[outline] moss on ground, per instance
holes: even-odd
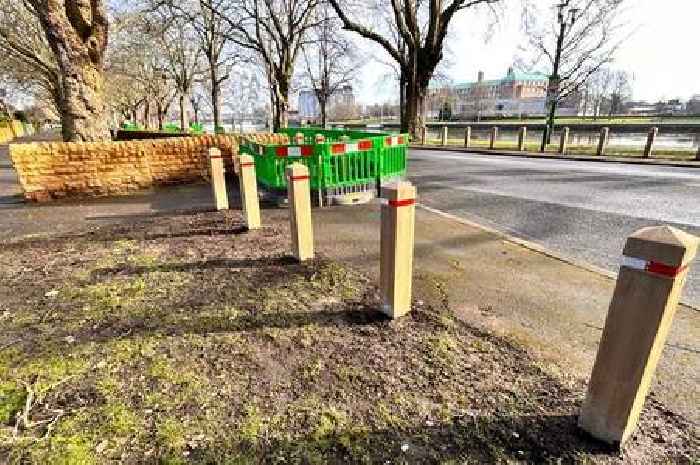
[[[238,236],[230,232],[240,220],[235,214],[212,213],[167,217],[66,238],[44,239],[0,250],[0,263],[23,263],[0,267],[0,298],[11,313],[0,346],[14,340],[0,352],[0,464],[93,464],[412,463],[612,463],[633,460],[634,455],[618,456],[578,433],[575,417],[583,391],[581,384],[546,371],[519,348],[468,326],[451,312],[443,281],[431,276],[422,286],[429,304],[417,306],[407,318],[392,322],[379,314],[377,290],[365,276],[323,259],[301,265],[285,257],[286,229],[280,225]],[[685,422],[654,403],[648,408],[641,434],[631,446],[653,458],[689,456],[698,439]],[[34,396],[26,424],[17,424],[17,413],[24,409],[30,388]],[[44,279],[29,280],[48,264],[54,264]]]

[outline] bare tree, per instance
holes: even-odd
[[[197,44],[191,24],[180,16],[173,18],[161,18],[161,22],[154,22],[153,18],[149,18],[149,33],[155,31],[166,59],[166,72],[175,85],[179,101],[180,128],[183,133],[189,129],[189,120],[187,110],[187,103],[189,102],[192,86],[201,74],[201,49]]]
[[[624,39],[622,35],[624,28],[620,21],[624,0],[563,0],[557,7],[556,13],[541,8],[533,1],[527,2],[524,17],[524,28],[528,37],[529,47],[525,52],[531,54],[528,67],[533,68],[546,62],[550,67],[551,71],[548,93],[550,135],[558,104],[581,90],[585,83],[597,72],[612,61],[615,53]]]
[[[389,20],[398,33],[399,40],[388,30],[371,24],[371,20],[359,20],[360,14],[368,18],[367,7],[377,9],[377,3],[372,0],[361,1],[356,9],[348,2],[337,0],[329,0],[343,23],[346,30],[352,31],[382,47],[400,67],[401,97],[405,102],[405,108],[402,114],[402,131],[409,131],[413,137],[418,137],[419,128],[424,124],[425,100],[430,82],[437,66],[443,58],[443,50],[450,23],[458,12],[479,6],[496,4],[500,0],[434,0],[427,2],[416,0],[391,0],[391,16]]]
[[[613,73],[612,84],[612,91],[610,97],[610,110],[609,115],[612,116],[622,112],[625,101],[630,99],[632,94],[632,87],[631,83],[632,79],[631,75],[627,72],[623,70],[618,70]]]
[[[232,45],[231,37],[234,32],[232,23],[223,18],[221,12],[228,10],[235,0],[151,0],[156,9],[167,9],[170,15],[183,18],[190,24],[201,51],[207,63],[209,83],[206,87],[208,89],[213,116],[215,130],[221,126],[221,89],[223,84],[227,80],[240,55]]]
[[[104,0],[23,0],[24,5],[38,18],[60,73],[61,96],[59,109],[63,127],[63,135],[66,140],[81,141],[107,140],[111,137],[105,115],[103,62],[108,39],[108,18]],[[31,52],[27,58],[33,60],[41,58]]]
[[[610,69],[606,67],[603,67],[589,77],[584,85],[586,93],[590,102],[593,117],[595,118],[599,117],[602,111],[605,102],[610,93],[612,82],[612,73]]]
[[[329,7],[325,3],[318,7],[316,26],[310,31],[308,40],[302,48],[306,70],[305,77],[310,84],[319,103],[322,127],[327,125],[328,107],[332,97],[342,89],[352,84],[357,68],[355,61],[356,56],[351,42],[338,33],[339,26],[336,19],[330,15]]]
[[[56,115],[63,106],[63,87],[61,71],[47,40],[35,9],[30,5],[21,0],[5,0],[0,5],[0,77],[5,83],[7,87],[33,96],[35,100],[46,104]],[[66,140],[70,139],[66,126],[63,135]]]
[[[288,126],[289,97],[295,65],[303,42],[309,29],[315,26],[313,13],[320,0],[237,0],[228,4],[228,8],[221,13],[232,30],[228,36],[234,43],[247,50],[251,51],[264,67],[269,87],[274,130]]]

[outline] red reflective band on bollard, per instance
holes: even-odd
[[[687,268],[687,265],[678,267],[676,267],[657,262],[649,261],[633,257],[623,256],[622,266],[633,269],[652,273],[672,278],[677,276]]]
[[[303,176],[291,176],[290,179],[291,181],[295,181],[306,180],[310,179],[310,176],[306,175],[301,175]]]
[[[240,167],[251,167],[256,165],[253,163],[242,163],[241,162]]]
[[[415,203],[415,199],[403,199],[399,200],[388,200],[387,204],[392,207],[400,207],[414,205]]]
[[[688,266],[674,267],[670,266],[659,263],[653,262],[649,262],[646,267],[646,271],[653,273],[658,274],[669,277],[676,277],[685,270]]]

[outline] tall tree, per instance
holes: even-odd
[[[215,128],[219,128],[221,124],[221,88],[229,76],[239,57],[239,53],[232,47],[230,38],[233,32],[232,23],[222,17],[221,12],[227,10],[235,0],[151,0],[156,9],[167,9],[171,15],[183,18],[189,23],[202,53],[207,63],[209,83],[206,87],[209,93]]]
[[[265,69],[269,87],[274,130],[288,126],[289,97],[295,65],[303,42],[310,28],[314,27],[314,11],[320,0],[237,0],[230,3],[222,15],[229,24],[231,31],[228,37],[239,46],[252,52]]]
[[[351,85],[353,78],[357,71],[355,60],[356,56],[351,42],[336,30],[340,28],[335,17],[331,15],[327,4],[321,4],[316,14],[318,18],[316,27],[311,30],[303,48],[304,63],[306,69],[304,75],[311,86],[319,103],[322,127],[327,125],[328,106],[332,97],[345,87]]]
[[[59,111],[63,128],[64,139],[74,141],[110,140],[110,133],[105,114],[103,62],[108,39],[108,18],[104,0],[24,0],[24,4],[32,10],[41,25],[49,46],[52,51],[60,73],[61,97]]]
[[[175,83],[179,100],[180,126],[181,131],[186,132],[189,128],[189,120],[187,109],[193,85],[198,78],[202,71],[201,64],[201,49],[197,44],[190,23],[180,17],[176,17],[165,22],[165,26],[159,29],[160,33],[158,35],[161,46],[165,53],[166,63],[166,69],[170,79]],[[157,26],[151,23],[151,27]]]
[[[588,80],[602,68],[612,62],[615,53],[624,39],[624,24],[620,21],[625,0],[563,0],[555,14],[533,1],[527,1],[524,18],[524,28],[528,37],[528,48],[523,51],[530,56],[526,68],[536,68],[545,63],[551,68],[550,83],[548,93],[549,117],[548,122],[551,135],[556,109],[560,102],[579,92]]]
[[[344,25],[344,28],[374,42],[383,48],[399,66],[402,99],[405,103],[401,120],[402,131],[407,131],[414,137],[418,137],[419,130],[424,124],[423,118],[428,87],[438,65],[443,58],[443,50],[450,23],[458,12],[479,6],[496,4],[501,0],[432,0],[428,2],[417,0],[391,0],[391,23],[400,36],[398,44],[390,31],[372,25],[372,19],[361,21],[358,17],[368,17],[367,8],[374,6],[377,11],[375,0],[367,0],[354,7],[348,2],[337,0],[329,0]]]
[[[16,89],[27,93],[50,108],[50,113],[58,114],[59,109],[63,107],[63,92],[62,75],[55,58],[44,33],[37,14],[34,8],[21,0],[6,0],[0,3],[0,78],[6,83],[8,88]],[[71,136],[64,131],[64,138],[68,140]]]

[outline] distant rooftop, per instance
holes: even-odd
[[[548,81],[548,75],[541,72],[525,72],[512,69],[514,68],[509,68],[505,76],[501,79],[481,80],[481,84],[486,85],[498,85],[507,82],[515,81],[520,82],[531,82]],[[454,87],[458,89],[467,89],[479,83],[479,81],[459,81],[454,84]],[[438,88],[443,86],[440,84],[436,83],[431,85],[432,88]]]

